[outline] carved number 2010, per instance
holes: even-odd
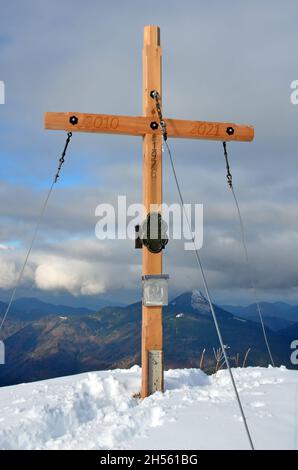
[[[119,124],[119,120],[117,117],[113,116],[104,116],[106,115],[101,116],[85,115],[80,125],[81,129],[91,129],[93,128],[98,129],[111,130],[111,131],[118,128]]]
[[[117,117],[103,116],[99,116],[95,118],[94,123],[94,127],[99,129],[102,128],[108,130],[113,130],[117,128],[118,128],[119,123],[119,119]]]

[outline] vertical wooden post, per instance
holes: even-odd
[[[154,357],[153,351],[160,351],[162,356],[163,343],[162,332],[162,307],[148,307],[142,306],[142,390],[141,394],[143,398],[158,390],[163,392],[163,363],[162,358],[159,364],[151,358]],[[150,96],[151,90],[157,90],[160,95],[162,94],[161,86],[161,62],[160,29],[156,26],[145,26],[144,31],[143,70],[143,115],[152,118],[152,121],[158,122],[158,117],[156,111],[155,102]],[[155,212],[162,203],[162,138],[159,132],[158,134],[145,134],[143,141],[143,201],[146,211],[145,217],[152,209],[152,204],[156,205]],[[145,246],[142,250],[143,262],[143,274],[162,274],[162,253],[154,254],[150,252]],[[151,383],[150,376],[155,376],[154,384]]]

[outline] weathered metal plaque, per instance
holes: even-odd
[[[149,363],[149,394],[155,393],[157,391],[163,391],[163,352],[160,350],[153,350],[149,351],[149,355],[148,359]]]

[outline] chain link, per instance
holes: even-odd
[[[164,122],[163,117],[161,109],[161,97],[157,91],[155,90],[154,89],[151,93],[151,97],[154,99],[155,99],[156,104],[156,108],[159,119],[159,123],[161,128],[164,140],[165,141],[167,141],[167,130],[165,120]]]
[[[60,176],[60,171],[65,160],[66,152],[72,136],[72,132],[68,132],[66,142],[61,156],[59,160],[59,165],[55,176],[49,189],[40,212],[37,219],[33,235],[27,252],[23,263],[11,295],[4,314],[1,321],[0,318],[0,334],[6,319],[10,311],[12,304],[21,281],[28,261],[34,244],[37,237],[40,225],[42,220],[49,200],[55,184]]]
[[[67,135],[66,143],[61,156],[59,160],[59,163],[56,175],[55,176],[54,183],[56,183],[60,175],[61,168],[65,161],[66,152],[72,136],[72,132],[68,132]]]
[[[227,148],[226,142],[223,142],[224,155],[226,164],[226,169],[227,173],[226,175],[228,184],[230,188],[233,188],[232,177],[232,173],[231,175],[230,169],[228,157]]]
[[[242,245],[244,250],[245,258],[246,263],[249,271],[251,287],[255,298],[255,303],[257,307],[257,311],[259,316],[263,334],[265,342],[271,363],[274,368],[275,365],[268,338],[267,335],[260,304],[257,297],[256,287],[256,283],[253,275],[249,257],[244,225],[240,208],[236,194],[233,186],[232,179],[232,175],[230,169],[228,155],[226,142],[223,142],[224,153],[226,165],[227,175],[226,175],[229,186],[232,192],[236,207],[238,215],[240,227]]]

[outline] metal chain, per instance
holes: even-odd
[[[227,174],[227,178],[228,184],[231,189],[235,203],[238,215],[240,227],[242,245],[244,251],[245,259],[250,277],[250,282],[258,313],[262,329],[264,339],[270,360],[273,367],[275,367],[275,363],[273,357],[269,343],[264,322],[260,304],[257,298],[256,285],[253,275],[250,261],[248,251],[243,220],[238,201],[232,182],[232,175],[230,171],[230,167],[229,162],[227,149],[226,142],[223,142],[224,153],[226,164]]]
[[[254,446],[241,400],[233,373],[231,368],[230,361],[227,354],[220,327],[212,300],[207,280],[198,249],[197,249],[194,236],[191,230],[191,224],[186,211],[181,189],[179,183],[171,150],[167,142],[164,143],[167,149],[173,174],[177,188],[181,204],[191,237],[192,242],[194,247],[194,251],[199,270],[202,278],[207,300],[209,305],[211,314],[224,358],[236,399],[242,419],[251,450],[254,450]]]
[[[155,90],[151,92],[151,96],[156,102],[156,107],[160,122],[160,126],[162,130],[163,137],[170,160],[171,167],[178,192],[180,201],[191,236],[192,242],[193,242],[195,255],[199,270],[200,270],[207,299],[209,304],[211,314],[215,327],[225,362],[227,367],[233,389],[234,389],[235,396],[243,422],[251,450],[254,450],[254,446],[244,411],[237,387],[223,340],[220,328],[211,297],[205,273],[198,250],[196,246],[195,240],[191,230],[191,224],[186,211],[184,201],[179,183],[171,150],[167,141],[167,133],[166,124],[163,119],[160,104],[160,97],[157,91]]]
[[[65,160],[66,152],[72,136],[72,132],[68,132],[66,142],[60,158],[58,167],[57,172],[48,191],[47,195],[45,199],[40,212],[37,219],[33,235],[27,252],[22,266],[17,279],[15,286],[13,290],[4,315],[0,323],[0,333],[2,329],[6,319],[9,313],[16,293],[23,276],[30,255],[35,241],[38,234],[38,231],[44,214],[51,194],[54,186],[60,176],[60,172],[63,164]]]
[[[55,176],[54,183],[56,183],[60,175],[61,168],[65,161],[65,158],[67,149],[72,137],[72,132],[68,132],[66,142],[61,156],[59,160],[59,163],[56,175]]]
[[[226,142],[221,143],[223,144],[224,154],[226,165],[227,174],[226,175],[229,187],[231,188],[233,187],[232,180],[232,175],[230,171],[230,169],[228,157]]]
[[[159,123],[161,128],[164,140],[165,141],[167,141],[167,130],[165,121],[163,119],[161,108],[161,98],[159,94],[156,90],[154,90],[151,92],[151,96],[154,100],[155,99],[156,104],[156,108],[158,115],[159,119]]]

